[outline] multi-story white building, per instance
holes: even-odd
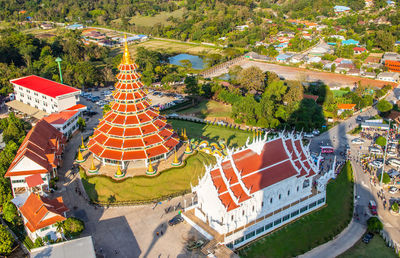
[[[45,192],[49,190],[50,178],[57,175],[57,168],[61,162],[61,157],[66,139],[63,134],[44,120],[40,120],[27,134],[18,151],[5,176],[10,178],[12,191],[14,197],[21,194],[25,194],[31,192]],[[29,178],[33,175],[40,175],[42,181],[38,178]]]
[[[64,110],[76,105],[79,100],[80,93],[81,91],[75,88],[53,81],[34,75],[11,80],[10,81],[14,87],[14,92],[17,100],[50,114]]]
[[[78,129],[78,125],[77,122],[79,117],[80,111],[74,110],[65,110],[57,113],[53,113],[48,116],[43,118],[43,119],[61,132],[62,132],[64,136],[68,138],[70,136]]]
[[[226,158],[217,158],[217,163],[214,167],[207,166],[205,175],[200,179],[198,186],[191,188],[197,196],[198,202],[187,209],[183,214],[184,218],[208,238],[215,238],[221,244],[225,244],[231,248],[237,248],[294,220],[326,204],[326,192],[325,188],[328,180],[334,176],[335,161],[330,172],[324,175],[319,175],[320,156],[315,163],[310,155],[309,146],[304,146],[300,135],[286,135],[281,134],[273,139],[267,140],[267,136],[254,139],[252,143],[247,142],[245,146],[238,150],[229,150]]]
[[[34,241],[38,237],[50,239],[55,240],[58,238],[62,237],[60,232],[57,231],[57,222],[61,222],[66,220],[66,213],[69,209],[65,205],[61,196],[55,199],[49,199],[45,197],[32,193],[31,193],[24,203],[19,209],[23,219],[24,223],[25,229],[29,237]]]

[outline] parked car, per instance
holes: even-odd
[[[176,216],[172,218],[172,219],[168,221],[168,225],[171,226],[177,225],[178,224],[182,222],[183,222],[183,217],[182,219],[181,215],[176,215]]]
[[[396,157],[397,155],[397,153],[392,151],[388,151],[387,154],[387,156],[392,157]]]
[[[400,160],[398,159],[391,158],[393,159],[389,159],[388,162],[389,165],[399,168],[400,166]]]
[[[364,119],[360,116],[359,115],[356,119],[357,122],[362,122],[363,120]]]
[[[377,207],[375,201],[371,200],[370,199],[368,206],[370,210],[372,215],[377,215],[377,209],[376,211]]]
[[[371,162],[370,165],[376,168],[381,168],[383,166],[383,162],[379,160],[375,160]]]
[[[318,136],[320,133],[321,132],[317,129],[313,130],[312,133],[316,136]]]
[[[398,192],[398,188],[393,186],[389,188],[389,193],[394,194]]]
[[[315,137],[314,136],[314,134],[312,133],[304,133],[304,137],[311,138]]]
[[[369,232],[363,236],[362,241],[366,244],[368,244],[373,237],[374,235],[375,234]]]
[[[356,139],[351,140],[351,143],[356,144],[363,144],[365,141],[364,140],[359,138],[354,138]]]
[[[369,149],[370,153],[375,154],[383,154],[383,153],[381,149],[377,147],[370,147]]]

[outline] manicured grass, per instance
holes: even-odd
[[[327,189],[327,207],[323,208],[292,223],[275,232],[260,239],[247,247],[243,248],[238,252],[241,257],[293,257],[304,253],[319,245],[328,241],[338,234],[347,226],[351,219],[353,210],[353,180],[351,164],[347,162],[343,169],[336,179],[328,184]]]
[[[170,17],[179,18],[183,16],[184,10],[183,8],[170,12],[160,12],[160,13],[153,16],[145,16],[137,15],[131,18],[130,23],[133,23],[138,26],[145,26],[152,27],[158,23],[160,23],[164,25],[172,25],[172,23],[166,20]]]
[[[176,113],[184,115],[189,115],[193,114],[197,117],[202,118],[209,118],[230,117],[231,111],[232,113],[232,109],[231,105],[226,105],[222,103],[216,101],[210,100],[206,100],[202,101],[194,107],[179,111]]]
[[[170,53],[185,53],[197,55],[199,54],[216,53],[222,54],[222,50],[216,47],[198,44],[193,44],[176,41],[172,40],[154,39],[149,40],[141,43],[128,45],[133,56],[135,55],[137,47],[143,47],[147,49],[153,50]],[[115,55],[122,52],[123,48],[119,48],[114,52],[114,56]]]
[[[253,133],[241,130],[228,128],[222,126],[210,125],[180,120],[170,119],[169,122],[171,123],[175,130],[179,132],[185,128],[189,138],[195,138],[201,140],[201,139],[210,140],[214,142],[218,142],[221,140],[225,141],[226,144],[231,147],[239,147],[244,145],[248,137],[252,137]]]
[[[338,257],[339,258],[351,258],[356,257],[369,258],[384,257],[389,258],[394,257],[392,258],[399,257],[392,248],[388,247],[381,236],[376,234],[372,240],[367,244],[363,243],[361,240],[356,243],[353,247]]]
[[[154,177],[140,176],[129,178],[123,181],[117,182],[105,176],[91,176],[82,179],[85,189],[91,200],[98,202],[140,202],[166,198],[173,195],[190,191],[190,184],[197,185],[199,176],[200,177],[205,173],[204,164],[209,164],[215,161],[214,157],[199,151],[198,153],[191,156],[186,160],[186,166],[178,168],[174,168],[163,171],[159,175]]]

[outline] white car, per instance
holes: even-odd
[[[365,141],[359,138],[356,138],[352,140],[351,143],[356,144],[363,144]]]
[[[315,137],[314,136],[314,134],[312,133],[306,133],[305,132],[304,137],[311,138]]]
[[[382,150],[376,147],[370,147],[369,149],[370,153],[375,154],[383,154]]]
[[[316,130],[313,130],[312,135],[313,133],[316,137],[317,136],[321,133],[320,132],[318,129],[314,129]]]
[[[396,152],[388,151],[387,154],[387,156],[392,157],[396,157],[397,155],[397,153]]]
[[[378,160],[375,160],[373,161],[369,164],[373,167],[377,168],[381,168],[383,166],[383,162]]]
[[[398,192],[398,188],[393,186],[389,188],[389,193],[394,194]]]

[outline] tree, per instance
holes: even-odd
[[[69,217],[71,218],[68,218],[64,221],[63,226],[64,232],[68,235],[72,236],[76,236],[80,235],[83,230],[84,230],[85,226],[84,227],[84,222],[76,218],[75,218]]]
[[[391,181],[391,179],[389,175],[385,172],[386,173],[383,173],[382,183],[387,184],[389,184]]]
[[[380,30],[376,33],[375,44],[375,45],[385,51],[390,51],[392,50],[394,45],[395,39],[392,34],[392,33],[385,31]]]
[[[380,146],[383,147],[386,145],[386,138],[382,136],[380,136],[376,139],[375,143]]]
[[[260,68],[252,66],[241,71],[240,72],[238,76],[238,82],[242,87],[247,89],[249,91],[253,90],[258,91],[262,91],[264,88],[264,81],[265,77],[263,73]]]
[[[198,82],[196,78],[197,77],[191,76],[187,76],[184,81],[185,85],[185,93],[188,93],[190,95],[198,95],[199,93],[199,89]]]
[[[384,100],[380,100],[377,105],[377,109],[381,112],[386,112],[390,111],[393,107],[393,105],[389,102],[388,101],[383,99]]]
[[[81,117],[79,117],[77,123],[79,127],[79,130],[82,131],[85,129],[86,125],[86,124],[85,120]]]
[[[14,204],[10,202],[8,202],[3,205],[3,218],[7,221],[13,224],[18,216],[17,211],[17,210]]]
[[[303,98],[303,94],[304,90],[302,84],[301,85],[300,81],[287,81],[287,85],[289,89],[287,93],[284,95],[283,100],[285,102],[290,105],[291,104],[294,102],[298,102],[302,100]]]
[[[383,229],[383,225],[381,221],[376,217],[370,217],[367,222],[368,230],[372,232],[376,232],[377,233]]]
[[[34,247],[36,248],[44,246],[44,243],[42,238],[41,237],[37,237],[34,243]]]
[[[7,229],[5,226],[0,224],[0,254],[5,255],[9,255],[7,254],[11,253],[14,240],[11,234]]]
[[[396,202],[394,202],[391,207],[391,210],[394,212],[398,213],[399,211],[399,204]]]
[[[102,110],[103,114],[103,115],[107,113],[107,112],[111,110],[111,106],[108,104],[103,106],[103,112]]]

